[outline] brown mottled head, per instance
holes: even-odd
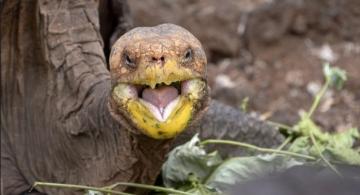
[[[111,99],[115,104],[112,109],[117,111],[127,122],[131,129],[140,132],[157,139],[164,139],[173,138],[187,127],[197,116],[204,108],[208,98],[208,87],[206,81],[206,56],[200,42],[189,32],[183,28],[172,24],[163,24],[153,27],[142,27],[136,28],[123,35],[113,46],[110,58],[110,64],[113,87]]]

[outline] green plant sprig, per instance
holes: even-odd
[[[34,188],[38,186],[50,187],[63,188],[73,189],[82,190],[89,190],[96,191],[100,192],[113,194],[120,195],[135,195],[133,194],[123,192],[115,191],[110,189],[99,187],[94,187],[82,185],[66,184],[57,183],[43,182],[35,182],[33,185],[31,190],[30,191]]]
[[[125,186],[139,188],[151,190],[159,191],[163,192],[176,194],[183,195],[192,195],[189,193],[185,192],[173,189],[173,188],[160,187],[158,186],[143,184],[134,183],[122,182],[118,182],[110,186],[113,188],[114,188],[118,186]]]
[[[325,83],[322,87],[320,91],[316,95],[312,105],[309,112],[308,113],[307,117],[310,118],[318,106],[322,97],[323,97],[328,88],[333,86],[338,89],[341,89],[347,79],[346,72],[343,70],[339,68],[330,66],[329,63],[325,63],[323,67],[323,73],[325,77]]]
[[[311,120],[311,117],[317,108],[320,103],[320,101],[323,96],[330,86],[334,86],[338,89],[340,89],[343,85],[345,80],[347,79],[345,71],[335,67],[336,68],[332,67],[327,63],[326,63],[323,68],[323,72],[325,76],[325,83],[322,87],[320,91],[317,93],[308,113],[306,114],[306,118],[301,120]],[[310,138],[319,156],[331,170],[332,169],[338,176],[342,176],[335,166],[330,163],[325,157],[322,153],[318,145],[314,135],[313,131],[310,130],[309,133]]]
[[[229,140],[212,139],[208,139],[200,142],[200,145],[215,144],[224,144],[237,146],[244,147],[250,149],[256,150],[261,152],[265,152],[282,154],[291,156],[296,157],[303,158],[309,160],[317,160],[315,157],[303,154],[287,151],[276,149],[266,148],[260,147],[250,144],[240,142]]]
[[[32,188],[34,188],[38,186],[52,187],[63,188],[76,189],[85,190],[89,190],[101,192],[110,194],[125,195],[135,195],[133,194],[127,193],[113,190],[111,189],[120,185],[125,186],[139,188],[151,190],[161,191],[162,192],[175,194],[184,195],[192,195],[189,193],[177,190],[170,188],[156,186],[143,184],[131,183],[123,182],[119,182],[107,187],[94,187],[82,185],[64,184],[59,183],[39,182],[35,182]]]
[[[317,151],[319,156],[331,170],[332,170],[340,177],[342,177],[342,174],[338,171],[336,167],[329,162],[322,153],[317,143],[313,133],[314,132],[310,131],[310,138],[316,150]]]

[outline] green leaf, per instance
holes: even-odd
[[[324,132],[317,126],[313,122],[310,118],[304,117],[294,128],[301,132],[303,136],[300,137],[295,140],[290,147],[288,151],[309,155],[319,157],[319,153],[314,146],[310,141],[309,136],[310,130],[314,135],[314,137],[318,145],[320,152],[329,160],[334,163],[342,163],[356,165],[360,165],[360,153],[352,148],[355,140],[360,138],[359,132],[356,128],[352,128],[348,130],[343,132],[333,133]]]
[[[210,188],[205,185],[201,185],[203,186],[199,186],[198,188],[194,188],[186,192],[191,194],[194,195],[220,195],[219,192],[215,191],[215,190]]]
[[[332,161],[345,164],[358,165],[360,166],[360,154],[356,150],[349,148],[326,148],[324,152],[327,157]]]
[[[347,80],[346,71],[343,70],[337,67],[329,67],[331,66],[327,63],[326,63],[323,68],[323,72],[327,80],[330,81],[330,86],[334,86],[338,89],[341,89],[345,81]]]
[[[335,161],[339,161],[341,163],[346,163],[356,165],[360,165],[360,154],[356,150],[352,148],[355,141],[357,139],[360,137],[358,129],[354,128],[352,128],[342,132],[336,133],[332,135],[327,146],[325,150],[327,156],[328,156]]]
[[[310,144],[310,140],[309,137],[305,136],[301,136],[303,137],[299,137],[295,140],[294,141],[289,148],[288,151],[302,154],[309,155],[310,153],[310,148],[313,146]]]
[[[332,135],[330,141],[330,143],[333,147],[338,148],[352,148],[353,144],[354,144],[355,140],[360,138],[360,136],[359,132],[357,128],[351,128],[343,132],[339,132]]]
[[[320,127],[319,127],[313,122],[311,118],[307,117],[307,115],[306,113],[301,116],[301,120],[299,121],[297,125],[295,125],[293,129],[298,132],[302,135],[307,137],[310,136],[310,132],[312,132],[318,142],[325,142],[329,141],[330,137],[331,136],[327,133],[322,131]]]
[[[270,174],[275,172],[282,171],[293,166],[304,164],[303,163],[287,156],[272,154],[270,155],[262,155],[247,157],[239,157],[231,158],[227,160],[215,169],[213,173],[210,175],[205,184],[211,187],[215,188],[220,191],[225,191],[229,187],[234,184],[246,181]]]
[[[171,187],[178,188],[187,184],[199,182],[200,183],[218,166],[222,161],[221,157],[217,152],[213,152],[209,154],[201,147],[198,146],[199,140],[198,135],[195,135],[190,141],[183,145],[177,147],[172,151],[170,153],[167,160],[164,164],[162,168],[162,175],[164,183],[166,187]]]

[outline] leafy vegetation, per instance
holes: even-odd
[[[325,77],[325,82],[321,89],[315,97],[314,101],[309,111],[302,114],[299,122],[290,127],[286,125],[278,124],[279,128],[287,137],[284,143],[276,149],[268,148],[263,148],[249,144],[230,140],[202,140],[196,135],[187,143],[176,148],[170,153],[168,159],[163,166],[162,171],[162,176],[165,187],[127,183],[118,183],[111,186],[100,188],[64,184],[44,183],[37,182],[33,186],[40,186],[61,187],[79,189],[85,190],[87,195],[104,194],[129,194],[112,190],[117,186],[122,185],[153,190],[160,193],[171,194],[194,194],[205,195],[220,194],[228,189],[233,184],[246,181],[273,173],[286,170],[294,166],[306,164],[314,164],[322,166],[327,166],[341,177],[341,173],[337,170],[336,165],[337,163],[356,165],[360,165],[360,156],[359,149],[353,148],[354,142],[360,137],[358,129],[352,128],[345,131],[331,134],[318,127],[311,118],[328,88],[333,87],[340,89],[346,79],[346,72],[340,69],[325,64],[323,70]],[[207,144],[225,144],[234,145],[234,147],[242,147],[247,150],[254,150],[261,153],[253,156],[248,156],[234,157],[227,159],[222,159],[219,153],[215,151],[208,153],[205,149]],[[246,110],[246,105],[242,105],[242,109]]]

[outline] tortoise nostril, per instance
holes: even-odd
[[[165,61],[165,57],[163,56],[159,57],[161,58],[153,57],[151,59],[152,61],[157,62],[159,61],[164,62]]]

